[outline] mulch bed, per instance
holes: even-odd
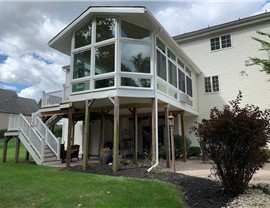
[[[182,174],[178,173],[158,171],[156,172],[147,172],[147,168],[140,168],[133,166],[120,166],[118,173],[113,173],[112,166],[106,165],[89,165],[86,172],[93,174],[128,177],[150,179],[154,179],[163,181],[171,183],[179,186],[184,194],[184,199],[187,207],[206,208],[218,208],[225,207],[227,202],[231,201],[232,198],[229,196],[224,194],[221,188],[218,184],[211,180],[202,178],[189,176]],[[62,170],[70,171],[83,172],[81,164],[77,166],[74,166],[68,169],[64,168]]]

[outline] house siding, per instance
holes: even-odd
[[[8,127],[9,115],[11,114],[7,113],[0,113],[0,130],[3,129],[7,129]]]
[[[246,104],[251,104],[258,105],[261,109],[270,108],[270,102],[269,98],[270,88],[270,84],[268,81],[270,77],[263,72],[260,72],[261,67],[255,66],[245,66],[245,61],[252,57],[267,58],[267,53],[259,50],[261,45],[250,37],[264,38],[255,32],[259,30],[270,33],[270,23],[266,22],[246,27],[238,27],[237,29],[229,30],[225,30],[221,33],[216,33],[200,39],[191,40],[184,42],[178,41],[179,45],[187,54],[200,68],[204,72],[202,75],[198,75],[197,79],[199,107],[199,118],[187,118],[187,129],[193,125],[195,120],[200,122],[202,118],[209,118],[210,109],[215,106],[221,109],[229,101],[235,99],[240,89],[243,94],[242,106]],[[210,50],[210,39],[216,37],[227,34],[231,35],[232,46],[221,50],[213,51]],[[214,76],[219,75],[219,81],[220,91],[216,93],[205,93],[204,80],[204,76]],[[197,139],[194,135],[190,135],[194,145],[197,144]],[[245,72],[242,75],[241,72]]]

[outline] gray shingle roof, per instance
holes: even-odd
[[[21,113],[27,115],[31,115],[31,113],[35,112],[38,110],[38,106],[37,102],[33,99],[19,97],[16,92],[8,90],[2,89],[0,89],[0,112],[9,113]]]
[[[179,41],[183,40],[184,39],[190,39],[195,37],[200,36],[206,35],[210,33],[216,32],[219,30],[225,30],[229,28],[237,28],[242,25],[256,24],[259,22],[265,21],[269,21],[270,16],[270,12],[265,11],[267,12],[259,14],[253,16],[247,17],[233,21],[228,22],[221,24],[216,25],[206,28],[200,29],[195,31],[189,32],[175,36],[173,38],[174,40]]]

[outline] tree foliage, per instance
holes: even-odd
[[[255,65],[258,65],[262,67],[263,68],[259,71],[266,72],[266,74],[270,74],[270,42],[268,41],[263,40],[259,38],[253,37],[251,38],[260,43],[262,48],[258,50],[262,51],[266,51],[268,54],[268,58],[264,59],[256,57],[252,58],[250,58],[251,62],[252,63],[248,65],[250,66]],[[270,33],[266,33],[261,31],[257,31],[257,33],[263,36],[265,36],[270,39]]]
[[[263,167],[268,158],[266,153],[263,149],[270,140],[270,109],[262,111],[257,106],[251,105],[247,105],[241,109],[240,104],[242,99],[242,95],[240,91],[236,99],[230,102],[230,105],[224,106],[223,110],[218,110],[215,106],[210,112],[210,119],[203,119],[202,122],[193,127],[192,130],[199,139],[199,142],[203,150],[210,154],[213,161],[213,169],[215,174],[219,179],[224,190],[237,195],[244,192],[248,187],[249,182],[256,171]]]

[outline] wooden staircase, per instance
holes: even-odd
[[[60,156],[60,142],[53,134],[49,129],[35,113],[32,117],[26,117],[21,114],[17,115],[9,115],[9,121],[8,130],[4,135],[10,137],[15,136],[19,138],[21,142],[25,147],[34,160],[38,165],[46,165],[50,163],[61,163]]]

